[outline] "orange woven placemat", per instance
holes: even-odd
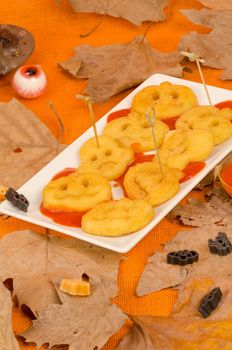
[[[98,30],[90,36],[84,39],[80,38],[80,33],[85,33],[95,26],[99,19],[98,15],[72,13],[67,0],[62,1],[54,0],[1,0],[0,23],[9,23],[23,26],[33,33],[36,41],[36,48],[28,63],[42,64],[48,78],[48,89],[40,98],[29,101],[21,101],[36,114],[51,130],[57,137],[58,129],[54,117],[48,107],[48,102],[53,101],[65,125],[64,142],[70,143],[91,125],[85,106],[74,98],[75,93],[82,92],[86,81],[76,80],[65,74],[58,68],[57,62],[68,59],[72,54],[72,48],[81,44],[87,43],[95,46],[99,45],[131,41],[134,36],[144,33],[146,26],[137,27],[123,20],[110,17],[106,17]],[[140,275],[145,265],[147,258],[158,249],[161,249],[161,245],[172,237],[181,227],[176,224],[171,224],[165,219],[146,236],[136,247],[126,254],[127,258],[121,265],[119,273],[119,291],[115,301],[126,313],[137,314],[168,315],[175,300],[175,294],[171,291],[164,291],[139,298],[135,296],[135,289]],[[170,0],[169,5],[166,9],[167,20],[161,23],[155,24],[148,33],[148,38],[156,49],[166,52],[175,50],[182,34],[188,31],[197,30],[204,33],[210,30],[193,24],[187,20],[178,10],[182,8],[202,8],[196,0]],[[6,221],[0,221],[0,236],[2,237],[9,232],[29,228],[43,233],[45,229],[11,218]],[[16,96],[10,84],[12,78],[12,74],[0,79],[0,96],[1,101],[7,101]],[[232,82],[219,81],[219,71],[206,68],[204,70],[206,79],[209,84],[231,89]],[[96,119],[98,119],[128,94],[128,91],[120,94],[104,104],[95,106]],[[16,308],[13,315],[14,330],[18,333],[25,330],[30,326],[30,322]],[[127,328],[125,327],[105,346],[107,350],[113,349],[121,335],[125,333]],[[195,71],[192,75],[186,74],[185,78],[199,82],[199,74]],[[25,345],[21,342],[21,349],[34,349],[33,345]]]

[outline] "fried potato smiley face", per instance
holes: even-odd
[[[190,88],[180,85],[174,85],[168,82],[164,82],[157,86],[149,86],[143,89],[135,95],[134,99],[132,103],[132,112],[138,113],[140,116],[145,114],[149,108],[155,107],[156,114],[159,119],[162,119],[174,117],[178,117],[186,111],[197,105],[197,99],[195,95]]]
[[[229,119],[228,111],[218,109],[214,107],[212,112],[211,106],[198,106],[185,113],[177,120],[176,125],[176,129],[186,130],[193,129],[204,129],[212,132],[214,139],[214,143],[215,145],[219,144],[223,142],[227,139],[232,136],[232,124]],[[224,117],[226,114],[227,118]]]
[[[144,117],[139,119],[136,115],[129,114],[129,116],[116,119],[107,124],[104,130],[104,134],[117,140],[121,146],[130,147],[134,144],[140,144],[140,152],[154,150],[155,148],[154,142],[149,124]],[[155,124],[155,132],[158,148],[162,143],[165,135],[169,130],[168,126],[161,121],[156,119]]]
[[[161,204],[165,202],[174,196],[179,190],[179,181],[184,175],[180,170],[163,167],[164,175],[162,175],[158,166],[153,162],[144,162],[130,168],[126,174],[124,180],[124,186],[126,191],[129,198],[134,199],[144,199],[148,201],[152,206],[156,206]]]
[[[214,145],[214,141],[213,136],[211,132],[206,130],[199,130],[189,130],[185,131],[181,130],[176,130],[169,132],[165,138],[162,146],[159,153],[162,163],[167,166],[172,168],[176,168],[182,170],[191,162],[202,161],[207,159],[212,150]],[[156,158],[153,159],[156,161]]]
[[[81,147],[80,152],[81,166],[77,169],[77,173],[92,173],[99,174],[105,176],[108,180],[112,180],[117,178],[121,176],[125,171],[128,165],[134,158],[134,153],[132,149],[128,148],[120,147],[117,141],[109,137],[105,136],[98,136],[100,148],[97,146],[95,137],[90,139]]]
[[[99,204],[83,216],[82,221],[82,227],[85,232],[96,235],[103,236],[107,236],[114,237],[123,235],[131,233],[139,230],[146,226],[154,217],[154,211],[151,205],[147,201],[143,200],[132,200],[125,198],[115,201],[110,201],[106,203]]]
[[[48,210],[70,212],[81,212],[86,211],[90,209],[96,205],[102,202],[110,200],[112,197],[111,188],[108,180],[104,177],[100,175],[94,174],[87,174],[73,175],[62,177],[58,179],[50,181],[45,187],[43,191],[43,207]]]

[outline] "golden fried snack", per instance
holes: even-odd
[[[117,178],[121,176],[125,171],[128,165],[134,158],[134,153],[132,149],[119,146],[118,142],[112,138],[105,136],[98,136],[100,147],[97,147],[96,141],[95,137],[90,139],[81,147],[80,152],[81,165],[77,170],[77,174],[84,173],[92,173],[99,174],[105,176],[108,180],[112,180]]]
[[[182,170],[186,167],[188,163],[192,162],[201,161],[207,159],[213,148],[214,144],[214,139],[212,133],[209,131],[201,129],[194,130],[176,130],[172,131],[167,134],[161,147],[159,152],[162,163],[163,164],[171,168],[176,168]],[[153,160],[157,161],[156,156]]]
[[[126,117],[119,118],[114,120],[107,124],[103,132],[104,134],[117,140],[121,146],[126,147],[134,146],[133,144],[140,144],[140,152],[147,151],[155,149],[154,140],[153,141],[151,130],[149,125],[145,118],[139,118],[131,113]],[[158,148],[162,143],[165,135],[169,130],[168,126],[160,120],[155,120],[155,132]]]
[[[220,109],[220,115],[225,118],[229,120],[230,121],[232,121],[232,109],[228,107]]]
[[[215,145],[219,144],[223,142],[227,139],[232,136],[232,123],[222,115],[225,115],[225,111],[218,109],[214,107],[212,112],[211,106],[197,106],[185,113],[177,120],[176,125],[176,129],[186,130],[193,129],[204,129],[212,132],[214,139],[214,143]]]
[[[92,174],[86,173],[87,174],[73,175],[66,176],[49,182],[45,187],[43,191],[43,208],[50,210],[54,210],[69,212],[81,212],[86,211],[92,208],[96,205],[102,202],[110,200],[112,196],[111,191],[111,187],[108,180],[104,177],[100,175],[96,174]]]
[[[184,175],[180,170],[163,166],[163,170],[164,174],[162,175],[158,166],[153,162],[144,162],[130,168],[126,174],[124,180],[124,186],[126,191],[129,198],[134,199],[144,199],[148,201],[152,206],[156,206],[161,204],[165,202],[174,196],[179,190],[179,181]]]
[[[179,116],[190,109],[197,105],[198,102],[196,97],[192,90],[189,87],[180,85],[174,85],[168,82],[164,82],[157,86],[149,86],[143,89],[135,95],[132,104],[131,111],[139,114],[140,115],[144,115],[150,107],[154,107],[157,117],[160,119],[175,117]]]
[[[109,201],[109,202],[100,204],[96,206],[83,216],[82,221],[82,227],[85,232],[96,235],[103,236],[107,236],[114,237],[123,235],[131,233],[139,230],[146,226],[154,217],[154,211],[151,205],[147,201],[143,200],[132,200],[125,198],[115,201]]]
[[[90,284],[89,282],[77,279],[62,279],[60,285],[59,289],[63,292],[71,295],[78,296],[89,296],[90,294]]]

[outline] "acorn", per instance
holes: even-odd
[[[14,75],[12,83],[12,85],[15,91],[22,97],[27,99],[31,99],[36,98],[42,94],[46,88],[47,82],[46,76],[40,65],[25,65],[18,69]]]

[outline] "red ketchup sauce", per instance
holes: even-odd
[[[232,100],[227,100],[229,101],[224,101],[219,103],[215,105],[215,107],[220,109],[227,108],[231,108],[232,110]]]
[[[200,172],[205,166],[205,162],[199,161],[197,162],[195,162],[189,163],[183,171],[185,175],[184,176],[180,181],[180,183],[182,183],[190,179]]]
[[[232,196],[232,164],[228,164],[230,165],[225,166],[225,168],[221,171],[220,176],[221,183],[223,187],[230,196]]]
[[[50,218],[55,222],[62,225],[74,227],[81,227],[81,223],[82,217],[85,213],[86,212],[66,212],[55,210],[56,211],[49,210],[43,207],[43,204],[41,204],[40,209],[41,213],[46,216]],[[53,180],[59,179],[59,178],[67,176],[75,172],[77,170],[74,168],[66,168],[55,175],[52,179]]]
[[[180,116],[176,116],[178,117],[174,117],[162,119],[162,123],[163,122],[168,126],[170,130],[174,130],[176,129],[175,126],[176,121],[178,120]]]
[[[125,117],[132,111],[129,109],[122,109],[117,111],[116,111],[108,115],[107,119],[107,123],[108,123],[113,120],[123,117]]]

